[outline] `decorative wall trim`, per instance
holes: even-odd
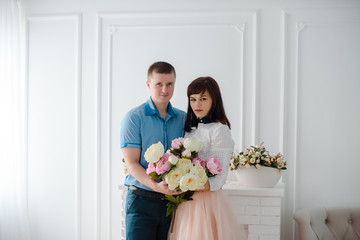
[[[285,83],[286,67],[285,69],[286,57],[286,29],[287,25],[286,12],[285,13],[283,9],[282,11],[281,18],[281,46],[282,46],[281,50],[280,75],[281,73],[280,79],[281,77],[280,86],[280,121],[279,144],[280,152],[284,152],[284,137],[285,125],[285,91],[286,87]]]
[[[291,215],[295,212],[296,204],[297,182],[296,183],[297,175],[296,177],[297,169],[297,155],[298,121],[298,92],[299,70],[299,40],[301,31],[305,29],[306,25],[302,22],[298,22],[295,27],[296,27],[295,46],[295,75],[294,83],[295,81],[294,98],[294,121],[293,125],[294,127],[294,131],[293,142],[294,150],[291,156],[293,160],[293,164],[292,177],[290,182],[292,186],[292,193],[290,193],[292,197],[292,205],[288,207],[291,209]],[[286,84],[286,80],[287,76],[290,79],[288,71],[289,67],[287,63],[291,60],[286,58],[288,54],[286,50],[288,47],[288,42],[287,38],[288,34],[289,34],[287,30],[289,23],[289,14],[286,10],[282,10],[282,48],[281,71],[281,91],[280,114],[280,143],[280,148],[283,153],[284,151],[285,127],[291,124],[286,125],[285,122],[286,109],[285,104],[286,96],[286,92],[288,89],[288,84]],[[291,225],[291,230],[294,240],[295,238],[295,225],[294,221]]]
[[[105,236],[106,232],[110,233],[109,228],[110,224],[105,223],[105,220],[111,219],[108,216],[104,217],[103,214],[110,214],[110,210],[111,204],[103,197],[111,196],[109,192],[103,187],[103,183],[102,176],[106,174],[102,173],[106,170],[108,175],[106,179],[108,182],[110,174],[108,173],[111,167],[103,166],[104,159],[106,163],[109,163],[109,142],[110,138],[109,134],[110,130],[109,131],[110,126],[103,127],[103,125],[111,120],[102,118],[103,115],[107,115],[110,113],[106,113],[109,109],[110,93],[109,95],[110,88],[105,86],[102,81],[102,76],[103,72],[102,69],[103,65],[102,58],[103,53],[102,50],[102,46],[104,42],[102,40],[103,22],[102,18],[98,17],[98,49],[97,53],[98,65],[98,90],[97,94],[98,112],[98,129],[97,144],[98,148],[97,171],[97,209],[96,213],[97,217],[97,239],[110,239],[109,237]],[[107,203],[106,207],[103,207],[103,203]],[[102,98],[106,96],[108,97],[103,100]],[[106,88],[107,92],[103,93]],[[105,196],[104,191],[106,191],[106,195]],[[110,29],[108,33],[111,33]],[[105,72],[109,74],[109,71]],[[106,77],[108,80],[109,76]]]
[[[360,20],[345,20],[340,18],[335,20],[330,11],[359,11],[359,9],[345,8],[334,8],[314,9],[282,9],[282,36],[281,81],[280,121],[280,132],[279,136],[280,148],[282,152],[291,149],[289,146],[285,147],[284,144],[286,134],[290,140],[288,145],[293,145],[293,151],[287,152],[293,161],[293,169],[290,171],[292,175],[288,182],[291,183],[291,188],[289,196],[292,196],[291,206],[288,207],[287,211],[291,210],[290,217],[296,210],[298,205],[297,200],[298,185],[297,180],[298,152],[299,122],[299,81],[301,74],[299,70],[300,62],[300,50],[301,45],[300,38],[302,32],[306,29],[313,26],[319,26],[360,23]],[[291,113],[286,113],[290,108],[285,106],[286,99],[291,97],[294,101],[292,113],[294,114],[294,119],[292,123],[285,124],[286,115]],[[288,59],[289,53],[287,52],[290,44],[288,39],[290,34],[295,34],[294,39],[294,55],[293,59]],[[289,89],[288,85],[290,81],[293,81],[294,87],[293,92],[293,96],[286,97],[286,93]],[[296,223],[293,221],[291,230],[293,239],[296,239],[296,234],[295,229]],[[295,127],[294,128],[293,136],[286,131],[286,127],[288,128],[291,126]],[[293,74],[289,72],[289,64],[293,64],[294,70]],[[294,32],[287,32],[294,27]],[[323,17],[319,18],[321,10]]]
[[[110,214],[109,215],[109,227],[108,225],[109,231],[110,239],[113,239],[112,234],[112,210],[111,212],[112,206],[112,172],[112,156],[111,158],[112,152],[112,133],[111,129],[112,123],[112,87],[113,83],[112,70],[113,63],[112,65],[113,55],[113,44],[114,36],[116,33],[118,29],[116,28],[112,29],[110,25],[110,27],[109,47],[108,50],[108,58],[107,79],[109,79],[108,84],[109,88],[108,89],[108,100],[107,98],[109,108],[108,117],[108,130],[107,128],[108,144],[109,142],[108,149],[109,159],[108,163],[109,167],[108,171],[109,177],[108,175],[109,200],[109,204],[108,209]]]
[[[112,239],[112,178],[112,164],[111,153],[112,137],[111,124],[112,115],[111,111],[112,107],[112,94],[111,90],[113,80],[111,75],[112,71],[112,59],[113,39],[119,29],[128,28],[182,28],[205,27],[209,28],[218,27],[222,27],[227,28],[232,27],[241,34],[242,43],[240,47],[243,52],[240,69],[240,82],[241,90],[240,117],[241,121],[240,132],[240,144],[243,145],[244,131],[244,95],[245,55],[244,51],[245,47],[245,34],[248,22],[250,21],[254,30],[252,37],[256,43],[252,49],[253,60],[252,81],[252,100],[252,133],[251,138],[255,143],[257,131],[257,80],[257,59],[256,55],[257,43],[257,11],[198,11],[190,12],[186,11],[152,12],[130,12],[108,13],[102,13],[98,15],[98,101],[98,142],[97,179],[98,205],[97,203],[98,240],[103,238],[102,230],[110,231],[109,239]],[[159,18],[188,19],[193,16],[196,21],[188,20],[186,24],[178,22],[165,24],[152,23],[147,19]],[[198,20],[203,17],[215,16],[223,16],[236,17],[237,21],[221,20],[220,23],[214,22],[209,23],[203,20]],[[106,49],[103,48],[104,43],[102,38],[105,33],[109,34],[104,38],[108,41]],[[121,24],[114,22],[119,19],[123,20]],[[100,193],[108,195],[105,197],[98,196]],[[130,18],[136,18],[137,21],[131,22]],[[106,56],[105,63],[100,61]],[[99,226],[101,223],[107,225],[108,222],[108,226]],[[104,223],[103,216],[107,219]],[[142,17],[142,21],[138,21]]]
[[[241,95],[240,112],[240,121],[241,121],[239,134],[240,138],[240,145],[242,149],[244,145],[244,125],[245,127],[244,120],[244,99],[245,101],[244,92],[245,94],[244,85],[245,87],[244,80],[244,70],[245,54],[242,54],[241,57],[240,79],[240,91]],[[244,23],[236,26],[236,29],[240,32],[241,36],[241,52],[244,53],[244,48],[245,50],[244,44],[245,46],[244,40],[245,42],[244,36],[246,29],[246,24]]]
[[[257,56],[258,42],[258,38],[257,36],[259,31],[257,27],[258,16],[257,13],[253,13],[251,17],[255,27],[254,26],[253,36],[253,40],[255,43],[252,50],[253,54],[253,60],[252,65],[253,69],[252,76],[252,83],[253,87],[252,98],[252,110],[253,108],[252,117],[253,122],[252,125],[252,140],[253,144],[257,144],[258,140],[258,131],[257,133],[258,125],[258,109],[259,111],[258,102],[258,83],[257,79],[258,73]],[[244,146],[241,147],[244,148]]]
[[[81,201],[82,197],[81,190],[81,168],[82,158],[81,151],[82,147],[81,136],[82,131],[81,130],[82,96],[81,91],[82,93],[82,14],[78,13],[74,13],[72,14],[62,14],[40,15],[27,16],[25,20],[26,24],[25,29],[26,40],[25,45],[25,66],[26,96],[26,151],[26,172],[28,173],[28,127],[29,91],[29,26],[31,22],[69,20],[73,20],[76,27],[76,41],[75,45],[77,50],[75,54],[76,56],[76,81],[75,86],[76,106],[75,110],[76,122],[76,131],[75,135],[76,141],[76,155],[75,168],[75,202],[75,231],[76,239],[81,240],[81,226],[82,222],[81,213]],[[25,189],[28,189],[27,185]],[[27,190],[27,197],[28,195],[28,190]]]
[[[97,142],[96,146],[97,146],[96,169],[96,239],[99,240],[101,239],[101,209],[101,152],[101,138],[102,134],[101,129],[102,120],[101,117],[101,89],[102,91],[101,84],[101,70],[102,66],[100,58],[101,54],[102,39],[101,38],[102,23],[102,19],[98,17],[97,20],[97,52],[96,50],[97,56],[96,55],[97,63],[97,93],[96,91],[97,113],[96,138]]]
[[[245,51],[245,33],[248,26],[247,22],[251,22],[253,29],[252,39],[255,43],[252,47],[252,73],[251,82],[252,96],[251,103],[252,107],[251,118],[251,141],[254,145],[258,139],[258,107],[257,70],[258,72],[257,63],[257,57],[258,39],[257,41],[258,29],[257,25],[258,19],[258,12],[254,10],[244,11],[224,10],[222,11],[199,11],[187,12],[179,11],[161,12],[157,11],[145,12],[134,12],[112,13],[107,14],[103,13],[99,14],[99,22],[104,22],[104,20],[115,19],[119,18],[124,19],[133,17],[142,18],[158,16],[163,17],[169,17],[184,18],[195,17],[199,18],[199,13],[203,17],[217,15],[215,16],[226,15],[239,17],[239,21],[228,23],[230,22],[218,23],[208,23],[204,22],[200,24],[194,23],[186,23],[188,24],[178,23],[161,24],[155,23],[136,23],[123,21],[125,22],[121,24],[109,24],[108,28],[111,38],[115,35],[119,29],[130,28],[185,28],[206,27],[210,28],[217,27],[222,27],[226,28],[233,27],[240,33],[242,42],[241,49]],[[245,54],[243,54],[241,59],[242,63],[240,70],[241,77],[240,81],[241,89],[240,117],[241,121],[239,136],[240,136],[240,147],[244,149],[244,115],[245,117],[244,108],[244,103],[245,83],[244,85]],[[101,27],[99,31],[103,31]]]
[[[300,33],[306,28],[306,24],[302,22],[298,22],[296,26],[295,51],[296,51],[295,60],[295,90],[294,101],[295,99],[294,110],[295,115],[294,122],[295,129],[294,136],[294,149],[293,156],[292,156],[294,160],[294,175],[293,189],[294,193],[293,200],[293,210],[295,211],[297,205],[296,200],[297,185],[296,181],[297,177],[297,164],[298,158],[297,160],[298,153],[297,155],[298,149],[298,125],[299,109],[298,111],[299,105],[299,67],[300,61],[299,57],[300,45]]]
[[[77,213],[76,219],[77,224],[76,228],[77,234],[77,239],[79,240],[82,238],[81,232],[82,218],[81,213],[82,215],[81,207],[82,199],[81,190],[82,192],[81,184],[82,186],[81,177],[82,157],[81,153],[82,147],[82,143],[81,139],[82,135],[82,129],[81,125],[82,117],[82,85],[82,31],[82,15],[78,13],[75,17],[77,21],[77,57],[77,89],[77,110],[76,108],[77,114],[77,152],[76,173],[77,171],[76,191],[77,197],[76,195]]]

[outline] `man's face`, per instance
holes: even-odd
[[[149,78],[147,82],[147,85],[149,89],[150,93],[150,95],[155,104],[164,104],[169,102],[173,95],[175,84],[175,77],[173,73],[169,74],[165,74],[157,73],[154,72]]]

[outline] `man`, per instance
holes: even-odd
[[[121,148],[127,169],[129,173],[126,177],[125,181],[125,185],[129,187],[125,208],[126,214],[126,235],[129,240],[142,239],[156,240],[167,239],[168,230],[170,225],[170,216],[166,218],[166,206],[167,200],[164,200],[164,194],[173,195],[177,193],[169,189],[165,181],[157,182],[146,174],[145,170],[148,164],[144,158],[144,154],[149,146],[160,141],[166,149],[171,148],[171,141],[176,138],[184,136],[184,125],[186,113],[171,106],[170,100],[173,95],[175,85],[176,75],[174,67],[168,63],[164,62],[155,62],[149,67],[146,85],[149,89],[150,97],[147,102],[129,111],[124,117],[121,124],[120,139]]]

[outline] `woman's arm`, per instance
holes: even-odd
[[[209,156],[213,156],[217,158],[221,162],[222,166],[222,170],[220,174],[214,176],[209,178],[209,190],[213,191],[221,189],[225,183],[228,175],[230,158],[234,148],[234,142],[232,138],[230,130],[227,125],[219,124],[217,128],[214,131],[211,136],[211,144]]]

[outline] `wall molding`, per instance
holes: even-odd
[[[82,113],[82,37],[82,13],[68,13],[66,14],[31,15],[26,17],[25,20],[25,50],[26,48],[25,59],[26,103],[26,156],[28,156],[28,132],[29,124],[28,126],[29,106],[29,49],[30,45],[29,40],[29,30],[31,22],[46,22],[68,20],[73,20],[76,30],[76,38],[75,42],[76,50],[75,56],[76,68],[75,96],[76,100],[75,114],[76,118],[76,131],[75,135],[76,141],[76,146],[75,151],[76,159],[74,168],[75,170],[75,190],[74,188],[75,196],[75,231],[76,239],[81,240],[81,226],[82,222],[81,213],[82,215],[81,206],[81,201],[82,197],[81,190],[81,169],[82,157],[81,153],[82,145],[81,137],[82,131],[81,127]],[[26,172],[28,172],[28,157],[26,157]],[[27,191],[27,197],[28,195],[28,189]]]
[[[258,50],[258,32],[259,30],[257,26],[258,24],[258,15],[259,14],[255,13],[251,16],[254,27],[255,25],[252,38],[253,36],[253,40],[255,43],[252,47],[253,57],[252,68],[253,66],[252,75],[252,90],[253,88],[252,97],[252,122],[253,120],[252,127],[252,140],[253,144],[257,144],[258,140],[258,121],[259,123],[258,114],[259,109],[258,102],[258,78],[257,80],[258,72],[258,59],[257,57],[258,53],[257,48]],[[242,145],[242,149],[246,148]],[[243,117],[243,112],[242,115]]]
[[[101,52],[102,41],[101,36],[102,24],[102,19],[98,17],[97,20],[97,49],[96,53],[97,53],[96,57],[97,61],[97,82],[96,101],[97,105],[96,106],[97,117],[96,134],[96,142],[97,140],[96,146],[97,150],[96,163],[96,239],[99,240],[101,239],[101,224],[100,226],[101,220],[101,162],[102,148],[101,143],[102,133],[101,128],[102,124],[101,111],[102,113],[101,96],[102,96],[101,91],[102,91],[101,76],[102,61],[100,60]]]
[[[241,91],[240,116],[241,121],[240,130],[240,144],[243,145],[244,131],[244,94],[245,58],[246,56],[244,52],[246,43],[245,36],[249,22],[253,29],[252,40],[256,42],[252,48],[252,77],[251,79],[252,95],[252,131],[251,138],[255,143],[257,131],[257,80],[257,51],[257,11],[200,11],[188,12],[182,11],[164,12],[152,11],[150,12],[131,12],[109,13],[102,13],[98,15],[98,89],[98,111],[99,115],[98,122],[98,145],[97,175],[98,193],[106,194],[106,197],[97,196],[98,202],[97,218],[98,226],[102,223],[106,225],[98,227],[98,239],[112,239],[112,197],[113,185],[111,149],[112,143],[112,132],[111,128],[112,124],[112,91],[111,93],[113,79],[111,75],[112,71],[112,64],[113,40],[120,29],[129,28],[192,28],[201,27],[212,28],[216,27],[227,28],[232,28],[240,34],[242,51],[240,71],[240,93]],[[159,23],[164,18],[172,19],[167,24]],[[207,17],[222,17],[208,22]],[[103,232],[110,232],[109,237]],[[101,62],[104,56],[105,61]],[[225,15],[226,20],[222,20]],[[187,19],[185,24],[182,22]],[[121,23],[116,22],[121,20]],[[105,222],[103,218],[107,219]]]
[[[352,17],[347,15],[345,18],[339,12],[338,19],[334,20],[334,11],[341,12],[338,10],[345,11],[355,11],[359,12],[359,8],[355,9],[349,8],[330,8],[320,9],[315,8],[311,9],[282,9],[282,31],[281,78],[280,127],[280,148],[282,152],[287,151],[292,160],[291,180],[289,178],[290,188],[287,186],[287,192],[290,191],[291,201],[288,211],[291,210],[291,212],[287,213],[290,217],[295,212],[298,206],[297,199],[298,186],[297,177],[298,156],[299,120],[299,83],[301,75],[299,70],[300,62],[301,40],[301,34],[307,29],[314,26],[326,26],[331,25],[360,23],[359,19],[353,20],[345,19]],[[291,224],[293,238],[296,239],[295,222]],[[291,115],[293,112],[293,122],[286,123],[287,116]],[[290,102],[289,98],[293,98],[293,106],[286,106],[285,101]],[[287,147],[283,146],[287,135],[289,139]],[[290,44],[293,48],[294,53],[293,58],[290,52]],[[294,90],[288,89],[292,81],[294,86]],[[295,127],[293,133],[285,128]],[[291,97],[285,95],[290,92],[294,93]],[[289,72],[289,69],[292,69],[291,65],[293,65],[293,73]],[[294,36],[291,43],[291,35]],[[290,146],[288,145],[293,145],[293,150]]]

